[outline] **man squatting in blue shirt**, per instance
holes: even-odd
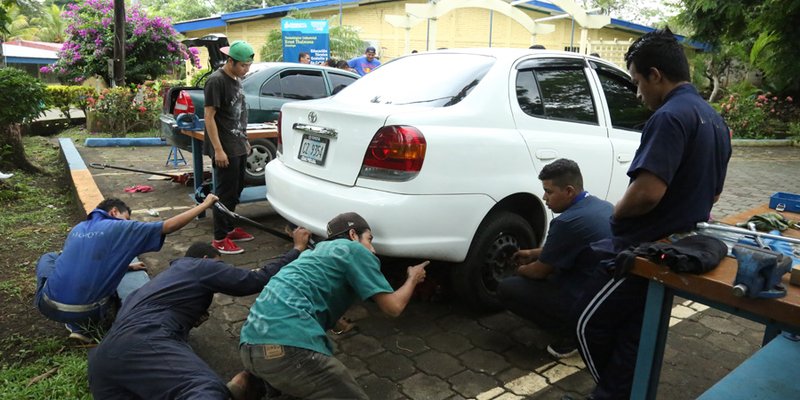
[[[594,264],[590,243],[610,237],[611,233],[609,222],[613,207],[611,203],[590,195],[584,190],[582,174],[577,163],[567,159],[558,159],[543,167],[539,175],[544,191],[543,199],[550,210],[559,215],[550,222],[546,240],[541,248],[521,250],[514,254],[513,258],[519,266],[515,275],[500,281],[497,289],[498,297],[503,306],[518,315],[535,323],[558,339],[547,347],[548,352],[555,358],[569,357],[578,351],[574,330],[575,322],[569,318],[571,309],[578,299],[585,283],[591,276],[591,269]]]
[[[130,221],[130,208],[121,200],[114,198],[104,200],[81,222],[72,229],[65,242],[61,253],[52,252],[43,255],[37,263],[37,289],[34,300],[36,306],[44,316],[54,321],[66,323],[73,337],[89,343],[92,339],[86,336],[93,326],[101,331],[109,327],[124,296],[148,279],[144,271],[136,272],[145,275],[143,280],[128,272],[134,258],[143,253],[161,250],[166,235],[179,230],[216,202],[218,198],[213,194],[206,197],[204,202],[165,221],[151,222]],[[117,293],[126,284],[125,279],[138,281],[136,287],[127,287],[124,293]]]

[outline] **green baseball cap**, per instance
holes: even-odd
[[[229,46],[224,47],[220,48],[221,52],[229,56],[233,59],[240,62],[252,62],[254,58],[254,50],[249,44],[244,41],[238,40],[240,41],[235,41]]]

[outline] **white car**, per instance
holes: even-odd
[[[517,249],[539,246],[553,215],[542,202],[543,189],[537,175],[543,166],[558,158],[569,158],[580,164],[586,188],[591,194],[615,203],[628,185],[627,170],[639,143],[641,128],[650,114],[636,98],[636,89],[626,72],[602,59],[566,52],[511,49],[462,49],[415,54],[390,61],[330,98],[287,104],[282,107],[279,157],[266,167],[267,198],[277,212],[290,221],[324,236],[327,221],[340,212],[356,211],[373,226],[375,248],[380,255],[453,262],[454,289],[474,305],[493,305],[497,280],[515,271],[509,256]]]

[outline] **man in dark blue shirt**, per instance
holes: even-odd
[[[712,207],[721,194],[731,153],[730,131],[718,113],[705,102],[690,83],[689,69],[684,50],[669,29],[649,32],[634,42],[625,56],[629,72],[638,89],[637,94],[654,113],[645,125],[640,146],[628,171],[631,181],[621,200],[616,204],[611,222],[613,237],[611,241],[591,244],[594,249],[601,250],[610,257],[629,246],[662,239],[671,234],[692,230],[698,222],[707,221]],[[598,384],[592,395],[592,399],[627,399],[630,395],[647,289],[647,280],[632,276],[612,278],[613,258],[601,263],[592,282],[593,289],[586,292],[579,303],[586,306],[574,311],[579,312],[577,331],[580,350],[588,369]]]
[[[255,270],[240,269],[221,262],[219,251],[207,243],[195,243],[187,251],[185,257],[173,261],[170,267],[131,295],[121,309],[114,324],[99,346],[89,353],[89,384],[95,399],[118,398],[165,399],[185,398],[226,399],[232,397],[226,385],[203,360],[194,353],[188,343],[188,331],[204,322],[214,294],[218,292],[234,296],[244,296],[260,292],[270,279],[285,265],[296,259],[307,246],[310,232],[298,227],[293,233],[294,247],[279,259]]]
[[[551,221],[544,246],[536,249],[521,250],[514,254],[514,260],[518,263],[517,275],[500,281],[497,291],[501,303],[512,312],[535,323],[560,339],[547,347],[548,352],[557,359],[574,355],[577,349],[574,331],[574,321],[569,318],[569,312],[580,294],[593,264],[589,243],[607,238],[611,235],[608,219],[611,215],[613,207],[610,203],[590,195],[583,188],[583,180],[578,164],[571,160],[559,159],[543,167],[538,177],[542,182],[544,193],[543,198],[548,208],[560,215]]]

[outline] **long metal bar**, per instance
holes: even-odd
[[[711,224],[704,222],[700,222],[695,226],[699,229],[706,229],[723,231],[741,234],[744,235],[783,241],[795,244],[800,244],[800,239],[760,232],[756,232],[746,229],[727,225],[715,224]]]

